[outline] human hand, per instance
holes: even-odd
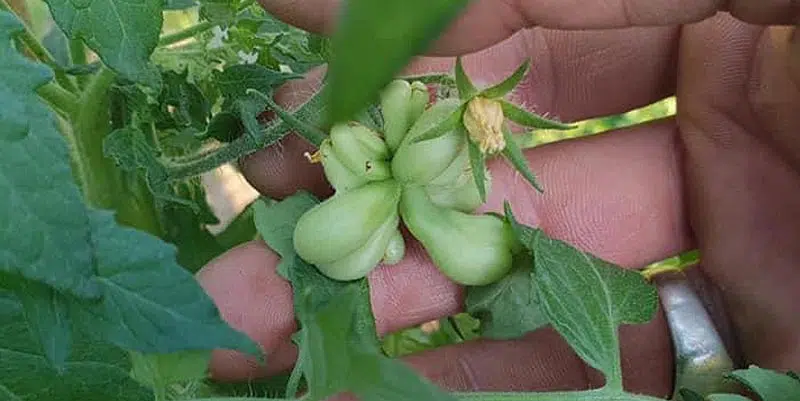
[[[619,1],[619,5],[532,1],[518,2],[479,1],[435,44],[432,55],[454,55],[494,45],[464,58],[466,69],[480,83],[495,82],[510,73],[525,57],[533,59],[532,71],[515,94],[516,101],[567,122],[623,112],[674,94],[679,98],[677,117],[603,135],[544,146],[525,152],[547,193],[537,194],[503,162],[492,162],[493,190],[484,210],[501,210],[503,199],[511,200],[519,220],[622,266],[637,267],[697,246],[703,254],[702,271],[718,289],[744,361],[775,369],[800,369],[800,326],[792,296],[800,289],[798,238],[800,141],[792,137],[800,122],[794,111],[800,106],[795,59],[798,53],[791,28],[750,26],[725,14],[702,20],[715,12],[713,2],[667,2]],[[296,356],[288,336],[295,330],[289,285],[273,272],[279,258],[258,241],[236,248],[208,265],[198,276],[229,322],[258,340],[270,354],[270,367],[264,372],[237,354],[217,352],[211,368],[215,377],[232,379],[288,369]],[[589,370],[554,331],[545,328],[516,341],[477,341],[434,350],[405,359],[422,373],[448,388],[464,390],[547,390],[595,387],[603,382],[599,375]],[[461,311],[463,291],[436,271],[418,245],[413,244],[405,260],[390,269],[376,269],[370,276],[379,333],[385,333]],[[649,324],[621,328],[623,368],[629,390],[664,397],[670,396],[674,363],[664,317],[661,313]],[[242,161],[246,177],[264,194],[278,198],[305,188],[323,197],[331,193],[318,166],[308,164],[300,155],[311,148],[293,136]],[[297,2],[264,0],[266,8],[301,28],[329,32],[336,5],[328,0]],[[791,9],[777,2],[728,2],[736,18],[755,23],[793,23]],[[450,71],[452,59],[419,58],[408,69],[415,71]],[[314,80],[288,86],[281,102],[293,105]],[[593,31],[551,31],[542,28],[605,28]]]

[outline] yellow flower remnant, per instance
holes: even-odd
[[[468,132],[470,139],[477,144],[482,153],[495,153],[504,149],[506,145],[503,134],[503,125],[505,117],[500,102],[482,97],[476,97],[468,103],[466,111],[463,117],[463,122]]]

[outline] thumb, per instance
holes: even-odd
[[[722,2],[717,0],[666,0],[655,2],[648,0],[565,0],[561,1],[543,0],[472,0],[468,6],[431,48],[427,55],[434,56],[451,56],[469,53],[489,47],[509,37],[521,29],[536,27],[559,29],[601,29],[652,26],[677,25],[701,21],[721,11],[727,11],[746,22],[761,24],[793,24],[798,11],[793,9],[790,2],[782,0],[767,0],[755,3],[750,0],[731,0]],[[342,0],[259,0],[266,10],[278,18],[299,28],[319,34],[328,35],[334,31]]]

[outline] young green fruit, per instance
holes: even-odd
[[[433,139],[412,143],[412,140],[427,132],[432,128],[448,123],[449,118],[459,107],[458,101],[454,99],[440,101],[424,112],[410,129],[391,161],[391,168],[393,176],[399,181],[405,184],[427,184],[443,173],[467,146],[467,138],[464,132],[454,125],[451,129],[449,126],[444,134]]]
[[[382,138],[374,131],[358,123],[336,124],[331,130],[330,137],[325,139],[321,145],[318,155],[311,158],[318,158],[322,162],[326,177],[331,185],[338,191],[344,191],[358,187],[367,182],[385,180],[391,178],[388,148]]]
[[[325,274],[333,279],[348,280],[361,277],[374,268],[383,256],[399,224],[398,205],[401,194],[401,188],[395,180],[373,181],[357,188],[336,194],[308,211],[299,219],[294,231],[293,240],[294,247],[298,255],[307,262],[315,265]]]
[[[424,187],[432,202],[438,206],[458,210],[466,213],[470,213],[483,204],[483,200],[477,186],[469,158],[469,150],[465,145],[458,155],[448,167],[437,177]],[[484,183],[487,193],[491,191],[491,176],[489,170],[484,168]]]
[[[380,95],[381,112],[383,116],[385,140],[390,150],[394,151],[398,148],[409,127],[412,120],[409,120],[412,90],[411,84],[405,80],[397,79],[389,83]]]
[[[408,126],[413,125],[426,109],[430,101],[430,94],[426,85],[418,80],[411,83],[411,93],[409,101],[408,114]]]
[[[424,189],[418,186],[410,186],[404,188],[400,205],[400,214],[413,236],[420,241],[438,268],[452,280],[463,285],[475,286],[489,284],[498,280],[507,274],[512,269],[512,258],[518,246],[509,225],[495,215],[473,215],[437,206],[428,197]]]

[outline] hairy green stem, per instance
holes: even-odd
[[[17,16],[24,26],[24,30],[17,35],[18,40],[24,45],[37,60],[47,65],[54,70],[56,81],[67,90],[71,92],[76,92],[77,88],[72,80],[61,69],[61,68],[47,49],[38,41],[28,25],[24,21],[22,17]],[[18,15],[6,0],[0,0],[0,10],[9,12]]]
[[[72,142],[75,146],[73,150],[82,188],[88,203],[93,207],[117,211],[117,219],[122,223],[158,235],[162,233],[153,198],[142,179],[137,178],[135,174],[122,171],[111,158],[105,156],[103,148],[104,139],[112,130],[110,119],[110,89],[115,79],[115,72],[103,67],[90,81],[81,97],[81,107],[73,116]]]
[[[88,64],[88,60],[86,48],[82,40],[77,38],[73,39],[69,39],[69,53],[71,61],[73,65],[83,65]],[[81,75],[76,77],[80,88],[85,89],[90,81],[91,76],[87,75]]]
[[[168,46],[186,39],[193,37],[198,34],[211,29],[219,24],[210,21],[206,21],[181,30],[161,37],[158,43],[159,46]]]
[[[259,133],[258,137],[252,137],[246,134],[228,144],[208,153],[204,156],[187,162],[172,162],[166,164],[169,180],[177,180],[195,176],[214,169],[226,163],[234,161],[241,157],[252,153],[277,142],[293,130],[292,126],[284,121],[280,120]],[[291,114],[296,118],[312,125],[322,121],[326,97],[322,95],[322,91],[318,91],[305,103]]]
[[[49,83],[38,88],[37,93],[52,107],[63,116],[70,116],[77,112],[80,107],[80,99],[72,93],[64,89],[60,86],[52,82]]]

